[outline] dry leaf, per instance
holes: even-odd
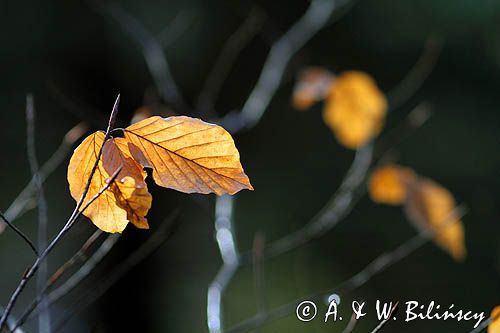
[[[322,100],[327,96],[334,76],[328,71],[319,67],[310,67],[300,72],[298,79],[293,92],[293,100],[292,102],[294,107],[299,110],[305,110],[309,108],[315,103]]]
[[[488,328],[487,333],[500,333],[500,305],[498,306],[497,306],[492,310],[491,315],[492,320],[489,325]]]
[[[406,191],[408,184],[414,181],[416,177],[415,173],[411,169],[395,165],[387,165],[377,169],[372,173],[368,182],[368,190],[371,198],[374,202],[395,205],[402,204],[406,199]]]
[[[103,151],[102,164],[107,173],[111,175],[121,167],[122,168],[117,177],[119,181],[110,188],[114,192],[117,204],[127,212],[127,219],[137,227],[144,229],[148,229],[148,224],[145,216],[150,208],[152,201],[151,195],[148,191],[145,179],[147,175],[140,164],[133,158],[130,148],[137,149],[124,138],[111,138],[104,144]]]
[[[230,134],[220,126],[207,123],[200,120],[184,116],[164,118],[154,116],[132,125],[124,129],[124,137],[140,149],[142,156],[138,156],[137,152],[132,151],[136,160],[153,169],[153,178],[158,185],[174,189],[187,193],[214,193],[221,195],[226,193],[233,194],[243,189],[253,189],[240,163],[238,151]]]
[[[342,74],[336,78],[331,87],[330,92],[325,105],[323,116],[325,122],[332,130],[339,141],[345,146],[349,148],[355,149],[360,147],[379,134],[384,122],[387,106],[387,102],[384,94],[380,91],[375,82],[370,76],[365,73],[356,71],[349,71]]]
[[[105,135],[101,132],[96,132],[85,139],[75,150],[69,164],[67,177],[72,197],[77,201],[79,201],[83,193],[99,152],[103,144]],[[100,229],[107,232],[121,232],[126,226],[128,222],[126,211],[117,205],[114,192],[109,189],[101,194],[83,213],[86,216]],[[89,189],[84,201],[84,205],[92,199],[99,191],[105,187],[110,176],[105,170],[101,159],[91,181]]]
[[[447,190],[438,184],[431,180],[426,178],[421,178],[408,187],[408,193],[405,208],[408,218],[419,228],[432,228],[435,232],[434,239],[437,244],[451,255],[455,260],[460,261],[464,259],[466,254],[464,235],[464,228],[462,222],[451,215],[456,207],[456,203],[452,194]]]

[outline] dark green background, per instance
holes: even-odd
[[[433,117],[420,129],[397,148],[398,161],[443,184],[454,193],[458,202],[466,204],[470,211],[464,219],[469,256],[460,265],[431,243],[381,274],[352,294],[341,295],[345,305],[352,300],[416,300],[487,312],[500,302],[499,268],[500,158],[498,153],[500,121],[500,1],[437,0],[359,0],[343,18],[326,27],[294,57],[285,80],[258,127],[235,137],[246,170],[256,190],[242,193],[236,199],[236,225],[240,250],[250,249],[256,232],[261,230],[270,241],[303,226],[333,194],[353,158],[353,152],[340,147],[322,121],[319,106],[309,113],[298,113],[289,105],[294,73],[306,65],[320,65],[336,72],[356,68],[371,73],[385,92],[397,85],[417,59],[429,34],[440,33],[445,46],[435,69],[423,87],[403,106],[390,114],[386,128],[396,127],[410,109],[423,100],[434,104]],[[105,18],[81,1],[0,1],[1,40],[0,59],[1,189],[0,206],[4,211],[31,177],[26,157],[24,107],[26,93],[34,92],[37,110],[37,144],[40,160],[44,161],[58,145],[65,132],[84,117],[103,127],[117,92],[123,94],[119,118],[125,122],[143,102],[144,93],[154,85],[138,47],[114,22]],[[191,197],[151,185],[154,201],[148,218],[153,229],[176,207],[182,208],[177,231],[164,246],[116,284],[106,295],[64,327],[66,332],[119,332],[140,328],[140,332],[206,332],[206,289],[221,263],[213,237],[213,197]],[[265,264],[266,296],[271,307],[333,286],[357,272],[380,253],[390,250],[415,234],[399,208],[380,206],[365,198],[341,224],[319,240]],[[180,11],[193,18],[187,30],[165,50],[174,76],[188,102],[193,103],[224,41],[238,27],[253,4],[247,1],[200,1],[124,2],[120,4],[150,30],[158,34]],[[275,40],[305,11],[308,1],[261,1],[256,4],[267,14],[263,30],[244,50],[224,86],[216,107],[220,115],[241,107],[257,77],[270,43]],[[4,305],[21,275],[34,258],[10,230],[0,236],[0,303]],[[61,318],[77,295],[85,294],[131,252],[146,240],[150,232],[127,228],[117,248],[83,287],[55,307],[53,318]],[[239,269],[224,298],[226,321],[231,325],[254,314],[256,309],[251,268]],[[74,203],[66,186],[66,161],[46,183],[51,235],[61,228]],[[472,322],[414,321],[406,325],[400,320],[385,327],[386,332],[470,332]],[[49,266],[54,269],[70,256],[95,228],[88,220],[82,220],[53,255]],[[293,316],[264,327],[260,332],[340,332],[342,327],[320,323],[299,324]],[[32,211],[16,223],[35,239],[36,211]],[[358,332],[369,331],[377,324],[373,314],[358,325]],[[20,300],[15,315],[33,296],[33,282]],[[68,109],[56,91],[76,104]]]

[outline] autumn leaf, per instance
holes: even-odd
[[[492,311],[490,316],[492,319],[488,327],[487,333],[500,333],[500,306],[496,306]]]
[[[200,120],[184,116],[164,118],[154,116],[132,125],[124,129],[125,138],[139,149],[142,154],[132,150],[135,159],[145,166],[152,168],[154,181],[159,185],[187,193],[214,193],[221,195],[226,193],[233,194],[243,189],[254,190],[240,163],[238,151],[230,134],[220,126],[207,123]]]
[[[151,205],[152,200],[144,181],[146,174],[138,163],[134,161],[128,148],[129,143],[123,138],[111,139],[104,143],[105,134],[101,132],[96,132],[85,139],[75,150],[68,167],[68,180],[72,197],[78,201],[83,193],[92,170],[102,146],[103,152],[89,186],[89,190],[83,202],[84,206],[101,190],[106,186],[111,175],[115,173],[121,167],[115,182],[94,201],[89,206],[83,213],[101,230],[112,233],[123,231],[129,221],[140,228],[149,228],[145,216]]]
[[[435,242],[452,256],[455,260],[460,261],[464,259],[466,255],[464,228],[462,222],[457,218],[452,215],[456,205],[455,199],[449,191],[430,179],[424,178],[419,178],[419,180],[407,188],[407,199],[405,203],[405,210],[409,220],[413,222],[420,229],[429,228],[435,232],[434,237]]]
[[[403,203],[406,199],[406,194],[408,185],[415,180],[416,176],[413,170],[396,165],[387,165],[377,169],[372,173],[368,182],[368,191],[372,200],[375,202],[393,205],[398,205]]]
[[[292,104],[295,108],[302,111],[308,109],[315,103],[322,100],[327,96],[334,76],[328,71],[320,67],[311,67],[305,69],[300,72],[297,82],[294,88]]]
[[[95,132],[86,138],[75,150],[70,160],[67,177],[69,183],[70,193],[75,200],[79,201],[84,191],[92,169],[95,164],[100,150],[103,145],[105,136],[103,132]],[[117,205],[113,191],[109,189],[101,194],[83,213],[86,216],[99,228],[104,231],[113,233],[122,231],[128,223],[126,211]],[[87,204],[101,189],[105,187],[110,176],[104,168],[101,159],[98,163],[97,168],[91,180],[89,190],[83,202],[83,206]]]
[[[329,126],[340,143],[349,148],[356,149],[362,146],[379,134],[384,122],[387,106],[387,102],[384,94],[380,91],[375,82],[368,74],[357,71],[349,71],[343,73],[336,78],[332,84],[326,102],[324,109],[323,116],[325,123]]]

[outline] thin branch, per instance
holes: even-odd
[[[10,315],[7,321],[7,326],[8,330],[12,333],[24,333],[24,331],[20,328],[14,328],[14,320],[16,319],[11,316]],[[3,307],[0,306],[0,314],[3,314],[4,310]]]
[[[26,320],[31,316],[32,312],[36,309],[40,302],[47,294],[54,285],[65,273],[70,268],[79,261],[85,258],[87,252],[103,233],[100,229],[97,229],[74,255],[55,271],[46,283],[43,289],[26,309],[15,324],[14,329],[23,325]],[[46,298],[48,305],[50,305],[58,299],[50,296],[54,295],[52,294],[57,291],[59,295],[63,292],[69,293],[73,287],[74,282],[79,283],[81,280],[83,275],[81,272],[84,265],[66,281],[66,282],[53,292]],[[91,258],[86,262],[90,262],[100,250],[97,250]],[[115,235],[109,235],[107,240],[111,238],[116,239]],[[106,242],[105,240],[99,249],[101,249]],[[80,279],[74,279],[77,275]],[[67,282],[72,281],[72,284]]]
[[[254,283],[256,299],[257,307],[257,311],[260,313],[264,313],[267,309],[267,303],[265,295],[264,272],[264,268],[263,257],[265,246],[265,236],[262,232],[257,232],[254,238],[253,247],[253,255],[254,253],[253,261]]]
[[[164,243],[175,232],[177,225],[173,224],[179,213],[179,211],[175,210],[168,216],[154,233],[139,248],[113,269],[113,270],[103,281],[99,281],[99,283],[96,287],[92,289],[77,301],[76,307],[71,307],[73,311],[60,321],[54,332],[61,330],[64,326],[72,317],[91,304],[104,294],[112,286],[131,270],[146,259]]]
[[[19,229],[6,218],[2,212],[0,212],[0,217],[7,226],[9,227],[25,241],[35,254],[38,258],[38,252],[35,246],[31,240]]]
[[[126,34],[132,39],[141,47],[142,53],[149,71],[152,76],[159,94],[167,103],[171,103],[177,107],[186,108],[185,103],[173,78],[171,72],[165,53],[162,46],[155,36],[150,33],[138,20],[125,10],[117,3],[109,1],[104,3],[99,4],[95,3],[97,10],[102,14],[110,17],[118,23]]]
[[[172,21],[157,35],[157,39],[163,48],[167,47],[181,36],[189,27],[192,23],[196,15],[191,10],[178,13]]]
[[[42,182],[39,175],[39,165],[36,152],[35,135],[35,109],[33,96],[29,94],[26,99],[27,142],[27,152],[31,173],[35,184],[38,200],[38,240],[37,242],[38,248],[43,249],[47,246],[48,220],[48,209],[43,188]],[[41,310],[38,319],[38,328],[39,332],[51,332],[51,324],[50,311],[46,299],[41,299]],[[48,270],[48,261],[46,260],[40,264],[39,271],[36,282],[36,288],[39,293],[43,290],[45,282],[47,278]]]
[[[398,262],[407,257],[425,244],[442,228],[456,222],[459,219],[465,214],[466,210],[464,206],[459,206],[454,209],[437,229],[430,227],[420,230],[418,234],[409,239],[393,250],[382,254],[372,261],[362,270],[339,285],[324,292],[313,294],[275,308],[264,314],[260,313],[240,323],[225,331],[225,333],[240,333],[249,331],[261,325],[287,316],[295,311],[297,305],[301,303],[304,298],[313,301],[323,301],[327,300],[329,296],[335,293],[338,294],[341,292],[345,294],[360,287],[369,281],[372,277]]]
[[[302,228],[287,235],[282,238],[270,243],[266,248],[264,252],[265,258],[275,257],[298,247],[316,238],[320,237],[330,230],[346,216],[361,196],[356,194],[363,185],[372,160],[373,144],[370,143],[356,152],[356,155],[339,188],[329,201],[313,219]],[[241,256],[242,263],[251,263],[251,253],[246,253]]]
[[[102,146],[97,156],[96,160],[90,173],[83,193],[74,210],[64,226],[49,244],[39,257],[35,261],[23,276],[15,290],[11,296],[3,314],[0,320],[0,332],[1,332],[12,309],[26,285],[38,270],[40,265],[62,238],[72,227],[83,211],[105,191],[109,188],[116,178],[122,167],[118,168],[104,188],[99,191],[86,205],[83,205],[85,198],[88,194],[92,178],[98,166],[98,164],[102,155]],[[119,99],[119,95],[115,102],[113,109],[111,113],[109,125],[105,135],[104,142],[108,139],[112,128],[110,128],[114,121],[118,109]]]
[[[76,141],[80,139],[87,130],[85,123],[79,123],[67,132],[58,148],[56,150],[51,156],[41,167],[38,173],[38,178],[43,184],[49,175],[51,175],[58,166],[65,160],[73,145]],[[33,200],[36,194],[35,177],[32,177],[30,181],[11,204],[5,212],[5,217],[10,221],[14,221],[36,205],[36,201]],[[4,223],[0,223],[0,234],[4,227]]]
[[[399,300],[391,309],[389,315],[378,324],[370,333],[375,333],[379,331],[392,317],[393,313],[395,312],[398,307],[399,303]]]
[[[197,101],[197,109],[203,114],[213,111],[214,105],[224,82],[228,75],[232,66],[243,49],[261,29],[264,21],[264,13],[255,5],[250,11],[243,22],[227,40],[219,54],[217,59],[214,65],[209,72]]]
[[[268,107],[280,84],[288,64],[293,55],[301,48],[322,28],[329,22],[329,19],[337,6],[337,0],[312,0],[306,12],[271,48],[255,87],[254,87],[240,113],[230,113],[225,117],[221,119],[221,125],[231,132],[236,132],[244,128],[250,128],[257,124]]]
[[[388,95],[389,105],[391,109],[395,109],[405,103],[409,98],[415,94],[432,72],[436,64],[442,49],[443,42],[440,36],[436,35],[431,35],[427,39],[422,52],[419,58],[412,68],[407,73],[403,79],[399,82],[397,86],[392,89]]]
[[[353,313],[347,325],[343,331],[341,332],[344,333],[351,333],[354,329],[357,323],[356,314],[357,313]]]
[[[218,333],[222,332],[222,311],[221,298],[229,282],[236,271],[239,264],[238,254],[233,235],[233,215],[234,197],[229,195],[225,195],[217,197],[215,211],[215,225],[216,239],[223,262],[223,264],[209,287],[207,295],[207,320],[208,328],[210,333]]]

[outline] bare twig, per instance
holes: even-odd
[[[253,247],[253,255],[254,253],[253,262],[254,280],[257,309],[258,313],[264,313],[267,309],[267,304],[265,295],[264,272],[264,268],[263,257],[265,246],[265,236],[262,232],[257,232],[254,238]]]
[[[258,122],[266,110],[277,90],[281,82],[287,66],[293,55],[301,48],[322,28],[327,24],[333,12],[337,6],[337,0],[312,0],[308,9],[305,13],[271,48],[258,80],[239,114],[232,112],[220,120],[221,125],[231,132],[236,132],[244,128],[251,128]]]
[[[205,81],[197,102],[197,108],[203,115],[213,111],[214,105],[220,90],[224,82],[228,75],[231,68],[241,51],[259,31],[264,21],[264,14],[258,7],[254,6],[249,13],[246,18],[236,31],[230,36],[224,45],[214,65],[210,71]]]
[[[53,273],[46,283],[42,291],[39,291],[37,296],[19,318],[15,324],[14,329],[23,325],[40,303],[40,302],[59,279],[63,276],[66,271],[79,261],[85,258],[86,253],[102,234],[103,232],[98,228],[87,240],[75,254]],[[61,290],[63,291],[62,287],[68,284],[68,283],[73,277],[78,276],[81,270],[81,269],[71,277],[59,288],[53,291]],[[48,305],[51,305],[55,300],[51,297],[52,293],[46,298]],[[67,287],[64,288],[67,294],[71,289]],[[115,235],[110,235],[108,239],[113,237]]]
[[[270,243],[266,248],[264,252],[265,258],[277,256],[296,248],[308,242],[313,239],[320,237],[331,229],[347,215],[360,197],[357,193],[363,184],[372,160],[373,144],[370,143],[357,151],[354,159],[339,188],[330,200],[312,220],[300,229],[291,233],[276,241]],[[242,254],[242,263],[250,263],[251,254]]]
[[[155,36],[150,33],[140,22],[117,3],[109,1],[104,3],[95,4],[99,12],[114,19],[121,27],[127,35],[131,38],[141,47],[142,53],[150,73],[152,76],[159,94],[166,102],[171,104],[176,107],[185,108],[185,103],[173,78],[171,72],[165,53],[160,43]]]
[[[221,298],[230,280],[234,274],[239,264],[238,254],[233,235],[233,215],[234,197],[227,195],[217,197],[215,211],[215,225],[216,239],[223,262],[223,264],[209,287],[207,295],[207,320],[210,333],[218,333],[222,332],[222,311]]]
[[[353,313],[347,325],[343,331],[341,332],[344,333],[351,333],[354,329],[357,323],[356,314],[357,313]]]
[[[0,332],[1,332],[12,309],[21,293],[24,289],[26,285],[38,270],[40,265],[62,238],[72,227],[78,218],[87,207],[109,188],[116,178],[122,167],[118,168],[104,188],[99,191],[86,205],[83,205],[85,198],[88,193],[93,175],[97,169],[99,161],[102,155],[102,147],[101,147],[89,176],[87,183],[81,197],[76,205],[74,210],[64,226],[52,240],[47,247],[35,261],[27,271],[22,278],[15,290],[11,296],[3,314],[0,320]],[[104,141],[106,141],[109,137],[112,125],[117,114],[120,96],[118,95],[112,110],[108,127],[106,132]]]
[[[39,166],[36,154],[35,133],[35,110],[33,97],[30,93],[26,99],[27,142],[27,154],[32,176],[35,184],[38,200],[38,248],[43,249],[47,246],[48,220],[48,209],[42,184],[39,174]],[[39,332],[51,332],[51,326],[50,311],[45,299],[41,299],[41,310],[38,319],[38,328]],[[48,264],[46,260],[40,264],[39,271],[36,282],[37,290],[39,293],[43,290],[45,282],[47,278]]]
[[[52,172],[63,162],[70,151],[73,145],[87,130],[87,126],[83,123],[79,123],[67,132],[59,146],[49,159],[43,164],[39,170],[38,175],[39,180],[43,183]],[[36,200],[34,204],[33,203],[36,192],[35,177],[34,176],[11,204],[5,212],[5,217],[10,221],[14,221],[27,211],[36,205]],[[0,234],[3,229],[3,223],[0,223]]]
[[[407,101],[422,85],[427,78],[432,72],[441,52],[443,42],[440,36],[434,35],[428,37],[425,44],[422,52],[418,60],[401,81],[388,94],[389,107],[392,109],[396,109]]]
[[[157,35],[157,39],[162,47],[166,48],[183,34],[192,23],[196,15],[193,11],[184,11],[177,14],[171,22]]]
[[[429,241],[441,228],[455,222],[465,214],[466,210],[463,206],[459,206],[454,209],[437,229],[430,227],[420,230],[418,234],[409,239],[393,250],[379,256],[371,262],[362,270],[339,285],[324,292],[307,296],[301,299],[282,305],[271,310],[264,314],[260,313],[240,323],[225,331],[225,333],[240,333],[249,331],[265,323],[273,321],[286,316],[294,312],[296,307],[304,298],[313,301],[326,301],[331,294],[347,293],[362,286],[369,281],[372,277],[405,258]]]
[[[375,333],[379,331],[392,317],[393,313],[395,312],[398,307],[399,303],[399,302],[400,301],[396,302],[394,306],[392,306],[389,315],[387,316],[388,317],[384,319],[369,333]]]
[[[14,320],[16,319],[11,316],[10,315],[8,319],[6,325],[8,329],[11,333],[24,333],[24,331],[20,328],[14,328]],[[4,311],[3,307],[0,306],[0,315],[3,314]]]
[[[64,326],[72,317],[91,304],[100,297],[112,286],[133,268],[142,262],[156,250],[174,233],[176,226],[173,222],[177,217],[180,211],[176,210],[170,214],[154,233],[148,239],[148,240],[122,262],[114,268],[110,274],[94,288],[77,301],[76,307],[72,307],[72,311],[68,315],[68,316],[62,319],[55,330],[55,332],[61,330]]]
[[[19,229],[6,218],[2,212],[0,212],[0,217],[7,226],[8,226],[26,242],[35,254],[37,256],[38,256],[38,252],[35,246],[31,240]]]

